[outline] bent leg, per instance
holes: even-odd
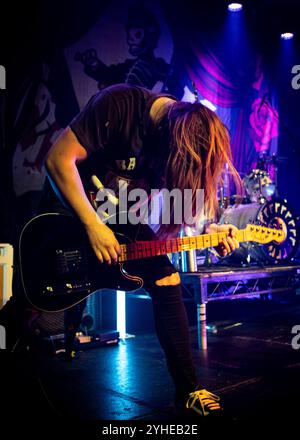
[[[197,382],[195,369],[192,357],[190,336],[188,326],[188,321],[184,304],[182,298],[182,291],[180,283],[176,285],[178,273],[174,272],[174,276],[170,275],[151,282],[148,281],[146,287],[152,299],[155,323],[158,338],[166,356],[168,368],[175,385],[177,398],[184,398],[195,389]],[[152,277],[156,278],[154,272]]]
[[[194,391],[197,385],[197,381],[195,368],[192,357],[187,315],[183,301],[179,274],[172,265],[167,256],[161,256],[153,258],[149,258],[139,261],[129,268],[129,272],[142,277],[145,283],[144,287],[149,293],[152,299],[155,324],[157,335],[160,343],[166,355],[167,365],[175,385],[177,398],[182,399],[186,398],[190,392]]]

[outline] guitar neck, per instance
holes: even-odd
[[[189,236],[174,238],[163,241],[159,240],[151,241],[139,241],[124,245],[121,245],[121,254],[119,258],[119,262],[162,255],[197,249],[203,249],[218,246],[227,235],[224,231],[219,233],[205,234],[194,236]],[[247,241],[247,233],[246,228],[242,230],[238,230],[236,238],[239,242],[243,242]]]

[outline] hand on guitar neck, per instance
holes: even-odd
[[[219,245],[215,247],[216,251],[218,252],[220,256],[224,257],[235,250],[235,249],[239,248],[239,243],[236,237],[238,230],[234,225],[229,224],[219,225],[212,223],[206,227],[205,232],[209,234],[220,233],[226,233],[226,238],[222,240],[222,241]]]

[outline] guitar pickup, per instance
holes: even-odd
[[[85,253],[83,249],[74,249],[72,250],[56,250],[56,262],[58,273],[61,275],[81,272],[85,272],[87,268],[87,261]]]

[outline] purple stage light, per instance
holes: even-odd
[[[232,12],[237,12],[242,10],[243,6],[242,4],[238,3],[230,3],[228,6],[228,10]]]
[[[281,39],[285,40],[289,40],[293,38],[294,36],[294,34],[289,32],[285,32],[287,33],[282,33],[281,35]]]

